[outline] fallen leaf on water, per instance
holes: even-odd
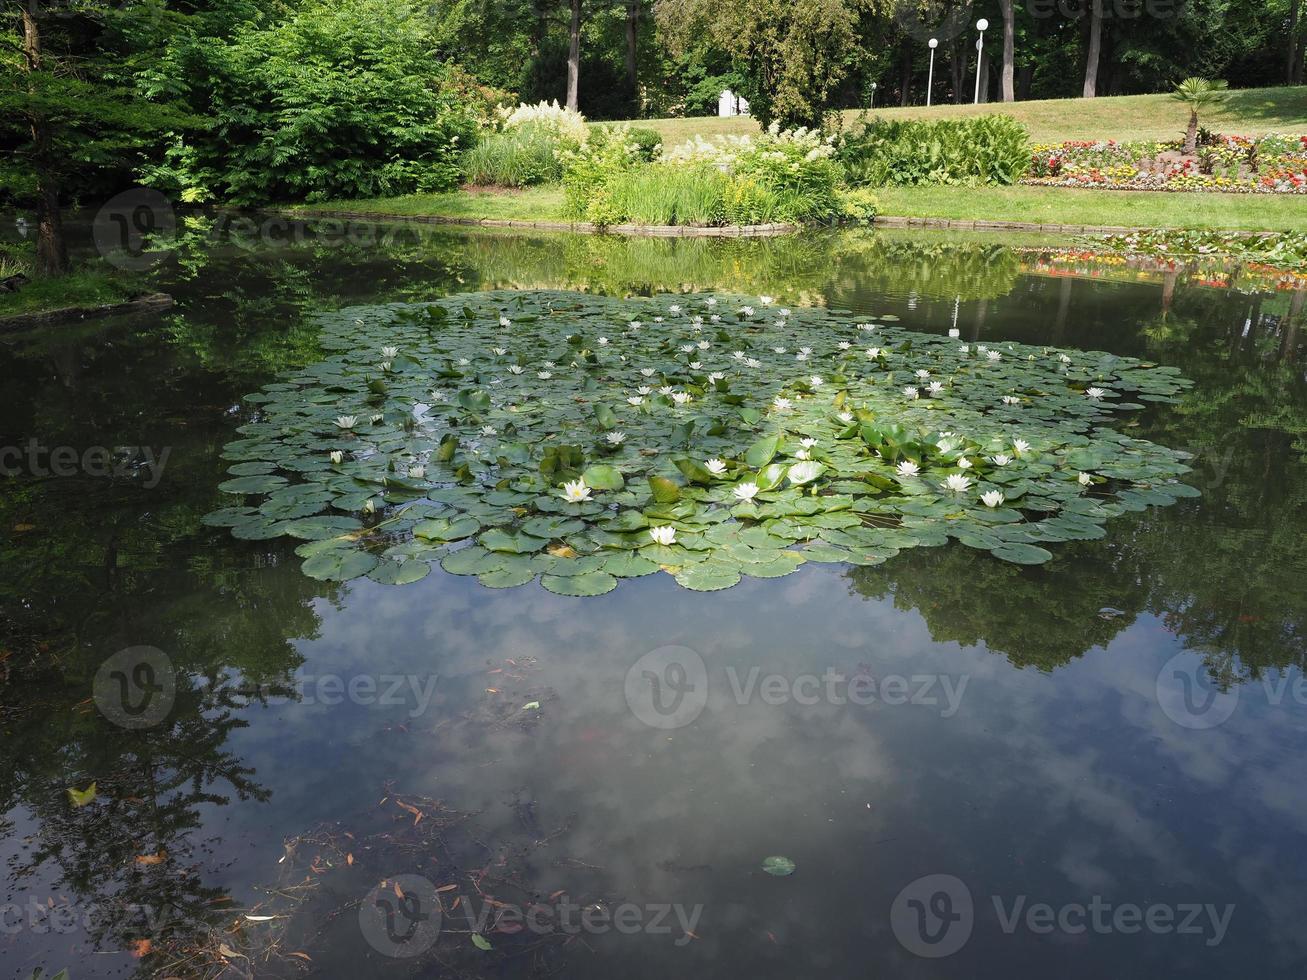
[[[131,951],[132,956],[139,959],[144,957],[150,953],[152,948],[152,941],[147,938],[135,940],[132,944]]]
[[[278,918],[282,918],[280,916],[266,915],[253,915],[247,914],[243,917],[248,921],[257,922],[262,922],[271,921]]]
[[[96,798],[97,792],[97,783],[93,781],[85,790],[79,790],[73,787],[67,788],[67,793],[73,806],[79,808],[89,804]]]
[[[540,701],[532,701],[523,705],[521,710],[532,710],[540,708]]]
[[[13,530],[16,533],[24,533],[35,529],[36,525],[28,523],[22,523],[14,525]]]
[[[574,558],[578,557],[578,553],[568,545],[553,545],[547,548],[548,553],[556,557],[565,558]]]
[[[436,889],[437,893],[442,893],[450,891],[456,889],[458,886],[452,883],[445,885],[441,886]]]
[[[479,949],[486,951],[493,949],[492,945],[485,937],[478,933],[473,933],[471,937],[472,943]]]
[[[167,856],[166,851],[162,850],[156,854],[146,855],[136,855],[135,860],[136,864],[144,866],[152,866],[161,864],[166,860]]]
[[[348,853],[346,859],[347,865],[351,865],[355,862],[352,853]]]

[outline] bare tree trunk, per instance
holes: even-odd
[[[62,223],[59,182],[54,172],[52,137],[48,121],[38,110],[28,115],[34,145],[32,162],[37,184],[37,209],[36,272],[44,276],[58,276],[68,272],[69,261]],[[33,11],[25,5],[22,10],[24,69],[27,73],[38,72],[42,66],[42,52],[39,26]]]
[[[1286,82],[1290,85],[1294,84],[1295,75],[1300,69],[1301,56],[1300,51],[1298,33],[1301,10],[1301,0],[1292,0],[1288,28],[1288,43],[1286,73]]]
[[[639,96],[637,56],[638,44],[638,20],[640,12],[640,0],[627,0],[626,7],[626,38],[625,65],[628,83],[638,108]]]
[[[1103,9],[1102,0],[1093,0],[1088,43],[1088,48],[1082,96],[1086,98],[1092,98],[1096,96],[1100,56],[1101,52],[1102,36]]]
[[[1001,81],[1002,101],[1009,103],[1015,101],[1014,83],[1015,79],[1014,51],[1015,47],[1015,28],[1013,0],[999,0],[1003,21],[1003,55]]]
[[[566,102],[568,109],[578,110],[581,8],[581,0],[571,0],[570,6],[571,12],[569,28],[569,44],[567,68],[568,72]]]

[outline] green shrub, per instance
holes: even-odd
[[[466,180],[471,184],[519,187],[558,181],[562,175],[562,165],[556,155],[561,143],[553,132],[537,126],[524,126],[519,128],[486,135],[462,157],[462,166]]]
[[[476,111],[462,93],[466,78],[431,54],[438,46],[430,21],[416,0],[304,0],[285,21],[252,20],[240,25],[229,39],[181,37],[161,56],[161,77],[204,79],[204,114],[213,124],[184,148],[190,174],[201,175],[213,193],[234,204],[381,196],[452,189],[460,180],[459,158],[476,133]]]
[[[1009,116],[991,115],[962,120],[914,121],[874,120],[863,128],[842,138],[837,154],[853,184],[873,186],[909,186],[933,184],[1011,185],[1025,175],[1032,161],[1026,128]]]
[[[630,137],[636,147],[639,157],[646,162],[651,162],[657,159],[660,154],[662,146],[662,135],[655,130],[642,127],[632,127],[629,131]]]
[[[600,224],[616,223],[588,217],[592,204],[599,210],[602,193],[613,177],[638,165],[638,153],[626,126],[593,128],[586,144],[578,148],[561,150],[559,156],[563,171],[564,211],[568,216],[580,220],[595,220]]]

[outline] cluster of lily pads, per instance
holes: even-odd
[[[1198,493],[1175,479],[1187,470],[1186,454],[1125,435],[1110,424],[1148,401],[1170,402],[1188,383],[1173,369],[1113,355],[1007,343],[982,344],[901,329],[892,316],[860,317],[817,308],[785,309],[768,297],[676,295],[621,299],[555,291],[493,291],[418,303],[352,308],[320,316],[325,359],[247,397],[252,416],[223,454],[233,465],[220,489],[238,500],[204,519],[248,540],[292,536],[307,575],[337,582],[363,576],[394,585],[422,579],[433,564],[499,589],[531,582],[563,595],[598,595],[622,580],[666,571],[685,588],[715,591],[748,577],[782,577],[807,561],[877,565],[907,548],[957,542],[1010,562],[1037,564],[1050,559],[1049,543],[1102,537],[1107,518]]]

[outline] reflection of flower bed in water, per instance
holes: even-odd
[[[1280,235],[1255,236],[1208,232],[1157,231],[1127,235],[1085,237],[1085,247],[1057,249],[1024,246],[1016,249],[1024,258],[1022,270],[1047,274],[1128,280],[1141,279],[1153,280],[1170,273],[1183,273],[1199,284],[1219,288],[1261,288],[1292,291],[1307,288],[1307,236]]]
[[[1107,354],[1003,343],[988,348],[814,309],[783,310],[722,297],[676,296],[621,300],[570,293],[501,291],[445,298],[437,303],[354,308],[322,316],[322,344],[337,354],[248,398],[259,412],[223,454],[234,463],[223,491],[262,502],[226,508],[205,518],[243,538],[299,537],[306,575],[337,581],[362,576],[397,585],[426,576],[430,561],[498,588],[525,584],[540,574],[544,587],[568,596],[607,593],[621,579],[666,571],[687,588],[713,591],[753,577],[784,576],[806,561],[878,564],[905,548],[956,540],[1016,563],[1041,563],[1052,556],[1041,544],[1100,537],[1108,517],[1197,493],[1173,479],[1187,470],[1181,453],[1123,435],[1107,426],[1114,414],[1143,407],[1121,396],[1169,402],[1187,383],[1172,369]]]

